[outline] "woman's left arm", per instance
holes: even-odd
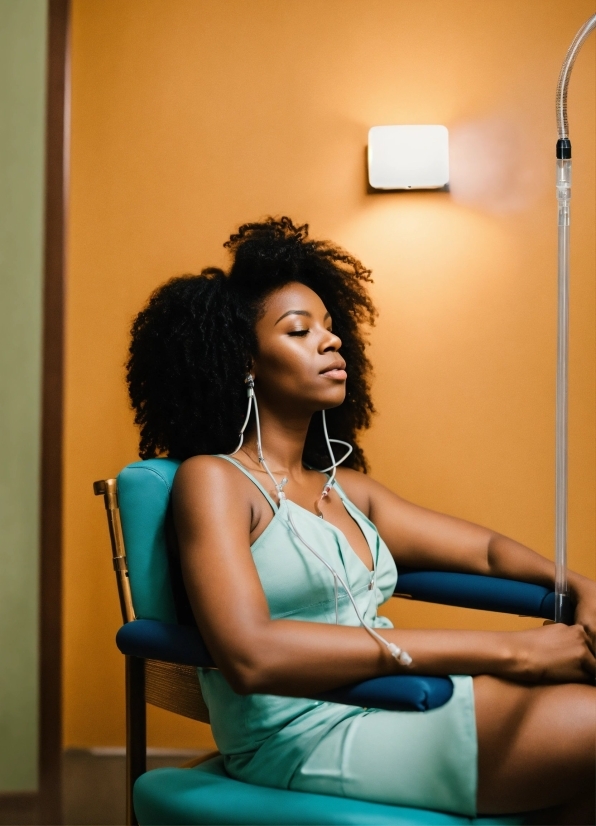
[[[397,565],[421,569],[465,572],[530,582],[553,588],[555,568],[552,562],[524,545],[487,528],[421,507],[405,500],[369,477],[353,471],[343,470],[340,481],[356,504],[373,522],[392,553]],[[568,572],[569,593],[577,605],[575,621],[583,626],[592,639],[596,639],[596,583],[576,573]]]
[[[554,589],[555,573],[554,563],[516,541],[500,534],[490,531],[487,547],[487,557],[489,566],[488,575],[542,584]],[[575,623],[582,625],[594,644],[596,640],[596,583],[588,578],[568,570],[568,586],[571,599],[576,603]]]

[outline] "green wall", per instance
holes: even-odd
[[[47,0],[0,0],[0,431],[2,442],[0,469],[0,792],[34,790],[37,786],[38,678],[38,534],[43,230],[45,76]]]

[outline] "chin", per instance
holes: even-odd
[[[325,410],[332,409],[338,407],[345,401],[346,396],[345,389],[340,395],[340,393],[333,395],[329,394],[325,399],[321,399],[318,408],[320,410]]]

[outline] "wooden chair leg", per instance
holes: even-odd
[[[135,657],[125,656],[126,680],[126,820],[127,826],[139,826],[133,807],[133,790],[135,782],[140,775],[146,772],[146,714],[145,691],[145,660]]]

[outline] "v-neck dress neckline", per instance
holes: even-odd
[[[362,534],[370,552],[373,567],[370,569],[350,544],[344,532],[337,526],[287,497],[283,499],[281,504],[276,503],[260,481],[240,462],[231,456],[224,454],[217,454],[219,458],[223,458],[238,468],[257,487],[273,510],[273,518],[252,545],[256,545],[268,530],[274,520],[282,514],[284,505],[298,510],[302,514],[306,514],[316,520],[318,525],[323,524],[335,531],[369,575],[370,581],[374,583],[378,561],[378,547],[374,547],[364,526],[361,519],[366,521],[368,528],[372,527],[374,532],[378,536],[376,529],[365,514],[352,502],[335,478],[333,488],[338,494],[347,513],[355,522]],[[323,474],[329,480],[329,474]]]

